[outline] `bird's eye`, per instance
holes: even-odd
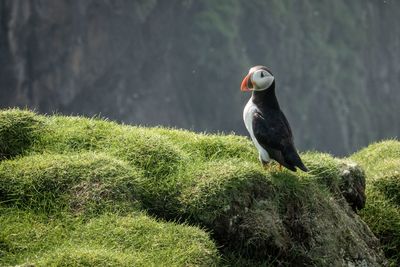
[[[263,78],[264,76],[264,72],[261,72],[260,77]]]

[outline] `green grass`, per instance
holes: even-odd
[[[35,142],[39,139],[43,129],[42,126],[42,121],[33,113],[29,111],[23,111],[15,109],[5,110],[0,112],[0,159],[13,157],[17,155],[23,154],[25,150],[30,148],[34,142]]]
[[[136,207],[136,184],[141,174],[125,162],[99,153],[87,152],[78,154],[65,155],[53,154],[32,155],[4,161],[0,166],[0,201],[5,206],[15,206],[23,209],[34,210],[51,214],[66,211],[77,213],[97,214],[103,211],[117,211],[112,209],[117,208],[124,212],[131,211],[131,207]]]
[[[359,264],[363,262],[381,265],[384,261],[374,237],[367,227],[351,209],[357,210],[363,206],[365,177],[364,172],[350,160],[337,159],[327,154],[312,152],[301,155],[309,169],[309,173],[280,170],[273,164],[267,172],[260,166],[255,149],[247,138],[231,135],[198,134],[183,130],[160,128],[146,128],[118,124],[95,118],[37,115],[29,111],[7,110],[0,113],[0,129],[7,129],[5,137],[0,140],[3,158],[0,162],[0,203],[1,213],[0,242],[0,265],[33,264],[40,266],[214,266],[218,265],[251,266],[287,265],[298,263],[312,265]],[[396,186],[392,186],[385,191],[394,192]]]
[[[0,222],[2,226],[0,234],[0,265],[31,264],[35,266],[215,266],[218,261],[218,256],[215,246],[204,231],[193,227],[173,223],[159,222],[142,213],[134,212],[124,216],[115,214],[105,213],[94,218],[84,220],[80,217],[72,216],[66,213],[56,217],[51,217],[31,212],[8,208],[1,209]]]
[[[400,142],[395,140],[389,140],[373,144],[351,156],[351,159],[357,162],[366,170],[367,178],[367,195],[368,199],[366,207],[360,214],[370,227],[373,232],[380,240],[383,246],[386,256],[390,259],[394,266],[400,265],[400,171]]]

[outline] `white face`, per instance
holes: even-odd
[[[252,75],[251,79],[253,83],[255,88],[252,90],[257,91],[261,91],[266,89],[270,87],[274,80],[274,77],[267,71],[263,69],[261,69],[256,71],[252,74]]]

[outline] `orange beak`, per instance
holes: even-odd
[[[250,74],[246,75],[241,84],[241,86],[240,90],[244,92],[249,91],[250,91],[250,87],[249,87],[251,84],[251,88],[253,88],[254,87],[250,77],[251,77],[251,73],[248,73]],[[250,81],[250,84],[249,83]]]

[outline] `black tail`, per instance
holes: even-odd
[[[306,172],[308,172],[308,168],[304,165],[299,156],[300,161],[298,162],[300,163],[295,166],[299,168],[303,171]]]
[[[284,150],[283,153],[284,158],[286,163],[294,168],[297,167],[303,171],[306,172],[308,172],[308,170],[306,166],[303,163],[300,157],[294,147],[289,147],[289,148]]]

